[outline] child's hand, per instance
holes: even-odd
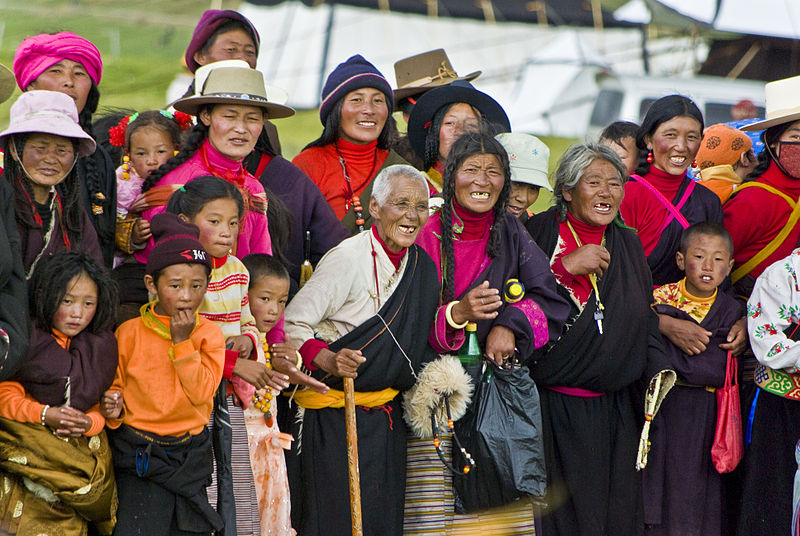
[[[177,310],[172,316],[170,320],[170,331],[172,340],[174,345],[189,339],[192,332],[195,326],[195,317],[194,312],[185,309],[181,310]]]
[[[138,218],[133,224],[131,236],[131,243],[136,244],[141,244],[150,239],[152,235],[149,221],[143,218]]]
[[[244,335],[240,335],[238,336],[232,336],[226,339],[226,348],[233,351],[237,351],[242,359],[243,358],[249,359],[254,349],[253,341],[251,337]]]
[[[85,434],[91,428],[92,424],[91,418],[81,411],[68,406],[62,406],[60,407],[49,407],[45,414],[45,424],[54,430],[56,435],[78,437]]]
[[[259,389],[269,386],[277,390],[282,390],[288,387],[288,376],[270,369],[263,363],[253,360],[238,358],[232,373]]]
[[[100,414],[106,419],[116,419],[120,417],[123,406],[123,396],[121,391],[117,390],[113,391],[107,390],[104,394],[100,404]]]
[[[286,343],[278,343],[271,345],[270,350],[273,369],[286,375],[289,379],[289,383],[304,385],[319,393],[323,394],[327,393],[330,388],[325,384],[306,374],[297,368],[297,354],[295,348]]]

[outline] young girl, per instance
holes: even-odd
[[[117,344],[112,330],[116,297],[116,286],[105,268],[85,253],[61,252],[40,262],[30,281],[31,341],[27,359],[11,380],[0,383],[0,472],[4,486],[0,499],[0,533],[83,535],[91,522],[101,534],[110,534],[114,528],[117,496],[108,441],[104,430],[105,421],[99,412],[99,403],[105,390],[111,385],[117,365]]]
[[[181,133],[192,126],[191,116],[180,112],[172,112],[161,110],[150,110],[140,113],[136,113],[126,116],[116,125],[109,129],[109,144],[123,149],[123,164],[116,168],[117,192],[117,211],[115,268],[121,264],[126,254],[130,254],[151,237],[149,221],[144,219],[130,211],[134,201],[142,194],[142,184],[147,177],[174,155],[181,145]]]
[[[232,382],[227,391],[227,404],[232,430],[231,442],[233,489],[236,505],[236,521],[237,535],[262,535],[259,507],[249,455],[248,441],[243,410],[252,404],[255,390],[271,386],[279,391],[287,386],[288,377],[270,370],[265,363],[256,361],[254,351],[259,345],[259,331],[248,304],[248,272],[240,260],[230,254],[244,210],[244,203],[241,195],[235,186],[217,177],[205,176],[190,181],[171,196],[167,206],[167,212],[178,214],[180,218],[197,226],[200,230],[200,242],[212,258],[212,270],[206,295],[199,309],[200,315],[217,323],[222,329],[228,348],[223,376]],[[209,497],[212,504],[216,501],[216,488],[212,486]],[[261,428],[265,426],[262,418]]]

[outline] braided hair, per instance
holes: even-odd
[[[503,171],[504,183],[497,201],[493,207],[494,219],[487,246],[487,254],[492,259],[499,254],[506,221],[506,215],[511,189],[509,158],[504,148],[487,128],[480,131],[463,134],[452,146],[444,167],[442,196],[444,201],[440,211],[441,225],[441,248],[442,302],[456,299],[454,274],[456,270],[453,242],[453,204],[455,200],[455,178],[464,161],[471,156],[482,154],[494,155]]]
[[[142,194],[154,186],[166,175],[190,159],[200,148],[208,136],[209,127],[205,125],[202,121],[198,121],[191,131],[187,135],[179,152],[168,160],[146,178],[142,185]]]
[[[648,151],[645,137],[654,135],[659,126],[674,118],[684,116],[694,118],[700,124],[700,132],[704,131],[704,121],[701,111],[691,99],[682,95],[668,95],[653,102],[647,112],[637,133],[636,144],[638,151],[638,161],[635,173],[641,176],[645,176],[649,172],[651,164],[647,161]]]
[[[95,155],[89,155],[80,158],[76,167],[83,166],[79,171],[83,183],[87,191],[90,204],[103,206],[104,211],[115,210],[109,205],[113,196],[108,192],[103,192],[101,174]],[[93,134],[92,117],[97,109],[101,93],[93,81],[85,104],[78,117],[80,126],[83,130],[91,135]],[[67,186],[64,182],[60,192],[67,196]],[[86,212],[96,221],[98,217],[90,210]],[[98,226],[95,221],[95,225],[100,235],[102,226]],[[113,228],[110,235],[113,236]],[[106,240],[111,237],[105,236]]]
[[[40,227],[35,221],[36,207],[27,201],[35,199],[30,179],[25,172],[21,163],[24,148],[32,133],[13,134],[11,138],[14,144],[15,152],[8,151],[3,175],[13,188],[17,206],[30,206],[30,212],[15,210],[15,218],[18,224],[28,229]],[[72,169],[59,185],[64,185],[60,191],[62,206],[62,217],[61,222],[74,249],[80,249],[83,236],[83,210],[81,202],[80,178],[75,165]],[[78,144],[77,140],[72,140],[74,153],[78,154]]]
[[[426,133],[424,155],[422,155],[424,164],[424,169],[430,169],[440,160],[440,131],[445,117],[451,108],[462,103],[454,102],[445,105],[438,109],[431,120],[431,124]],[[479,124],[479,128],[489,128],[478,109],[471,105],[470,107]]]
[[[339,99],[334,105],[331,111],[328,115],[322,133],[320,137],[306,145],[303,150],[315,147],[320,147],[336,143],[340,139],[341,123],[341,115],[345,96]],[[377,148],[383,150],[389,150],[394,142],[399,138],[395,120],[393,116],[389,114],[382,130],[377,139]]]

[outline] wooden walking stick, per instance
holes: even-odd
[[[354,382],[353,378],[345,377],[343,379],[345,399],[345,408],[347,443],[347,448],[349,479],[349,484],[351,508],[352,530],[353,536],[363,536],[361,513],[360,478],[357,439],[357,434],[355,408],[355,403]]]

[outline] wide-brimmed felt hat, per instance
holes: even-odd
[[[274,119],[292,116],[296,112],[293,108],[269,100],[262,73],[256,69],[251,69],[247,63],[242,60],[226,60],[208,64],[198,68],[195,74],[195,95],[183,98],[173,103],[173,107],[177,110],[189,114],[196,115],[201,107],[206,104],[229,104],[255,106],[266,110],[268,118]]]
[[[508,154],[511,173],[511,181],[525,183],[544,188],[552,192],[553,189],[548,180],[549,148],[537,137],[529,134],[521,133],[501,133],[495,137],[503,146]]]
[[[412,147],[418,156],[424,159],[425,147],[425,140],[433,118],[437,111],[444,106],[462,102],[471,105],[479,111],[483,119],[493,125],[498,132],[507,132],[511,130],[508,116],[500,104],[490,96],[476,89],[468,82],[464,80],[457,80],[447,85],[432,89],[422,94],[417,101],[409,118],[407,134]]]
[[[12,71],[0,63],[0,103],[5,102],[13,93],[16,86],[16,81]]]
[[[771,82],[765,85],[766,113],[766,119],[740,127],[744,131],[752,131],[763,130],[781,124],[800,120],[800,76],[797,76]]]
[[[257,30],[251,21],[241,14],[232,10],[220,10],[212,9],[204,12],[195,28],[192,38],[185,53],[184,61],[188,69],[193,73],[201,66],[194,60],[194,55],[203,48],[210,37],[221,25],[229,21],[237,21],[243,24],[248,28],[253,39],[257,56],[260,48],[260,37]]]
[[[79,126],[78,113],[74,100],[64,93],[42,90],[33,90],[21,94],[10,108],[10,123],[7,129],[0,134],[0,150],[6,151],[8,138],[12,135],[28,133],[39,133],[50,134],[78,140],[78,156],[82,157],[94,153],[96,146],[94,139]]]
[[[478,77],[482,71],[476,71],[464,76],[459,76],[453,67],[444,49],[437,49],[399,60],[394,65],[397,88],[393,93],[396,102],[408,97],[420,94],[431,89],[452,83],[457,80],[471,81]]]

